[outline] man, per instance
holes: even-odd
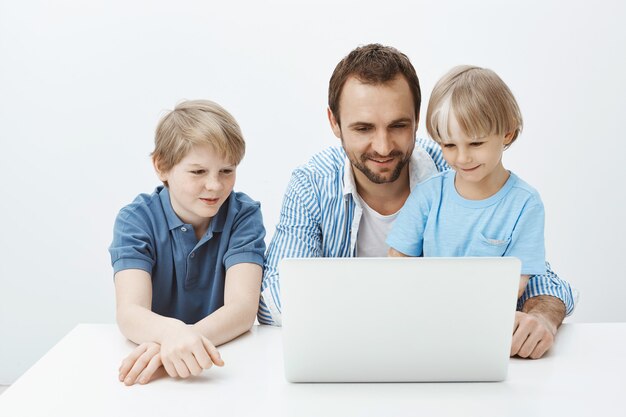
[[[305,165],[294,171],[284,198],[279,224],[267,251],[258,318],[261,324],[281,325],[280,283],[277,266],[283,257],[327,257],[386,256],[388,248],[385,244],[385,238],[398,212],[406,200],[413,186],[435,173],[449,168],[443,160],[440,147],[431,140],[415,139],[419,118],[421,95],[418,79],[414,68],[406,56],[393,48],[372,44],[355,49],[337,65],[330,80],[328,116],[334,135],[341,140],[341,146],[332,147],[317,154]],[[571,313],[574,305],[571,288],[547,267],[547,275],[532,277],[518,303],[511,353],[522,357],[539,358],[552,346],[556,332],[566,313]]]

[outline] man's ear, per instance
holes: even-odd
[[[158,177],[163,183],[167,183],[168,173],[170,171],[165,171],[160,168],[160,163],[158,159],[154,157],[152,158],[153,166]]]
[[[332,129],[335,136],[340,139],[342,138],[340,125],[339,124],[330,108],[328,106],[327,111],[327,115]]]

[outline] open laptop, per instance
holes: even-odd
[[[293,382],[406,382],[429,381],[500,381],[506,378],[510,352],[521,263],[517,258],[482,258],[284,258],[280,264],[284,361],[287,380]]]

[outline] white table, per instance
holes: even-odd
[[[126,387],[117,380],[119,362],[134,346],[123,338],[115,325],[80,325],[75,328],[5,392],[0,397],[0,416],[152,416],[191,416],[195,415],[230,416],[394,416],[414,415],[435,416],[626,416],[626,323],[566,324],[560,329],[555,345],[547,356],[540,360],[511,359],[507,381],[498,383],[305,384],[290,384],[284,380],[280,328],[256,326],[247,334],[220,348],[226,366],[205,371],[201,376],[186,380],[163,378],[144,386]]]

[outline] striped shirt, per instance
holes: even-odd
[[[278,271],[278,263],[282,258],[305,257],[355,257],[358,231],[363,209],[356,195],[357,191],[350,162],[341,146],[333,146],[317,154],[306,164],[294,170],[283,200],[279,222],[266,254],[258,317],[260,324],[281,325],[280,281]],[[442,155],[441,148],[434,141],[427,139],[416,139],[416,146],[409,164],[410,188],[434,174],[449,169]],[[574,309],[574,298],[569,284],[558,277],[547,264],[547,274],[531,277],[524,293],[518,302],[518,310],[528,298],[541,295],[550,295],[563,300],[568,316]]]

